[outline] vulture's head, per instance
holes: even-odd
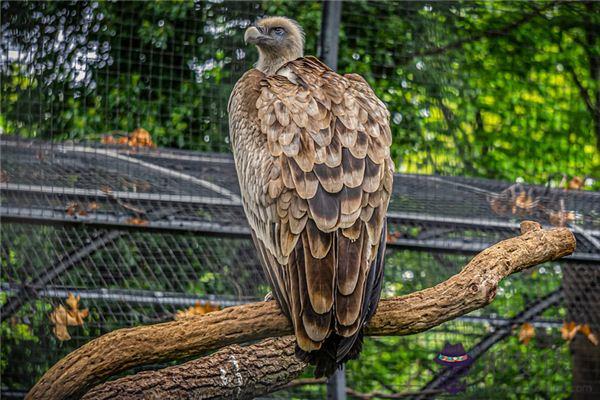
[[[272,74],[280,67],[287,62],[291,61],[303,56],[304,38],[304,32],[297,22],[291,19],[284,17],[266,17],[259,20],[252,26],[247,29],[244,36],[245,42],[256,45],[259,52],[259,59],[256,67],[267,75]]]

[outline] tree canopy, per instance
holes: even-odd
[[[344,5],[340,35],[339,71],[363,74],[392,112],[394,140],[393,155],[400,172],[466,175],[543,183],[554,176],[599,176],[600,122],[599,88],[600,16],[598,2],[375,2],[357,1]],[[3,3],[2,46],[2,108],[0,128],[4,133],[43,138],[99,140],[102,134],[145,127],[158,145],[212,151],[228,151],[226,103],[231,87],[256,58],[255,50],[242,44],[242,30],[260,15],[278,14],[296,17],[307,31],[307,54],[316,54],[322,5],[315,2],[260,2],[55,2]]]
[[[338,71],[361,73],[385,102],[392,114],[393,156],[398,172],[473,176],[534,183],[559,182],[565,177],[589,177],[587,189],[600,189],[600,2],[516,1],[479,1],[391,1],[343,3]],[[2,1],[0,46],[0,134],[58,140],[102,141],[103,135],[145,128],[158,146],[221,152],[229,152],[226,104],[234,83],[256,61],[256,50],[243,44],[243,30],[261,15],[286,15],[298,20],[306,32],[306,54],[317,54],[322,11],[322,3],[273,0],[249,2],[215,1],[108,1],[30,2]],[[423,387],[437,371],[413,362],[430,356],[431,347],[441,348],[448,337],[468,347],[488,331],[484,324],[465,330],[459,321],[452,321],[442,331],[432,330],[416,338],[390,337],[366,341],[361,361],[348,364],[348,376],[353,388],[364,392],[401,387]],[[485,363],[475,364],[473,376],[480,377],[489,393],[477,392],[487,398],[507,398],[506,392],[520,384],[521,394],[545,396],[547,387],[568,388],[570,384],[568,346],[553,347],[541,337],[559,334],[556,330],[539,336],[538,351],[530,351],[513,336],[497,345],[506,369],[489,371]],[[466,262],[465,256],[400,251],[390,257],[385,296],[405,294],[440,282],[441,268]],[[536,286],[537,294],[550,294],[561,284],[561,269],[556,265],[503,283],[490,312],[512,316],[533,300],[525,289]],[[17,360],[32,357],[31,349],[19,343],[43,340],[28,331],[26,323],[2,324],[3,352],[13,351]],[[19,235],[23,246],[11,250],[16,259],[35,245],[26,229]],[[27,323],[35,325],[51,311],[50,304],[35,301],[36,314]],[[554,307],[543,316],[563,319],[565,308]],[[23,377],[31,372],[18,364],[6,365],[7,357],[2,357],[1,370],[24,368]],[[133,264],[138,263],[125,244],[118,250]],[[190,282],[190,292],[203,293],[205,282]],[[52,227],[41,227],[36,233],[49,237],[57,236]],[[552,375],[544,367],[550,357],[558,366]],[[85,331],[88,338],[104,333],[96,326]],[[517,370],[526,363],[530,366],[528,377]],[[40,365],[35,379],[51,365]],[[303,393],[310,394],[314,387],[307,387]],[[51,328],[43,324],[49,338]],[[53,342],[64,354],[67,350]]]

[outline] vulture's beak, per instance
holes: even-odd
[[[269,37],[265,35],[262,35],[259,30],[255,26],[251,26],[245,31],[244,40],[246,44],[254,44],[256,45],[265,42]]]

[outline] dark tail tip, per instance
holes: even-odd
[[[309,352],[305,352],[296,345],[295,354],[301,360],[315,366],[315,370],[314,374],[315,378],[319,378],[324,377],[328,378],[334,374],[337,369],[342,367],[344,363],[349,360],[358,358],[359,354],[362,349],[363,336],[362,331],[356,335],[350,338],[343,337],[333,334],[323,342],[321,349],[317,351]]]
[[[295,352],[297,357],[303,361],[315,366],[314,378],[329,377],[335,372],[336,368],[340,367],[344,363],[338,363],[334,355],[330,354],[322,348],[318,351],[306,352],[301,349],[296,344],[296,348]]]

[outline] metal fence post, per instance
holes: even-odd
[[[346,400],[346,387],[345,366],[340,369],[336,369],[335,373],[327,380],[327,400]]]
[[[341,18],[342,1],[325,1],[323,1],[323,7],[321,25],[321,32],[319,46],[320,57],[332,70],[337,70],[338,55],[339,33]]]
[[[342,1],[329,1],[325,0],[323,3],[321,26],[321,33],[319,43],[319,54],[321,59],[333,70],[337,70],[338,62],[339,34],[341,15]],[[327,381],[327,400],[346,400],[346,387],[345,368],[338,369]]]

